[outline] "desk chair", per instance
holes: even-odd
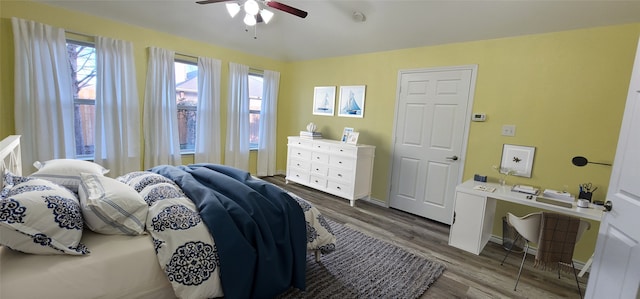
[[[518,217],[510,213],[507,213],[507,221],[519,234],[512,243],[511,248],[521,236],[525,241],[525,246],[522,260],[514,288],[514,292],[516,290],[529,247],[531,242],[539,243],[543,232],[543,220],[546,214],[542,212],[537,212],[526,215],[522,217]],[[578,242],[585,231],[590,228],[590,223],[577,217],[567,216],[560,216],[563,217],[568,217],[579,222],[577,229],[574,233],[576,234],[575,243]],[[579,293],[582,298],[582,295],[577,276],[575,265],[571,259],[570,266],[572,267]],[[502,266],[511,251],[510,247],[501,263]],[[560,262],[557,265],[558,271],[558,278],[560,278],[560,264],[565,264]],[[552,242],[557,242],[564,241],[564,237],[562,240],[549,240]],[[557,216],[560,214],[546,213],[548,216],[553,215]],[[573,248],[571,248],[571,256],[573,253]],[[542,246],[538,243],[538,247]],[[538,264],[538,260],[536,260],[536,264]]]

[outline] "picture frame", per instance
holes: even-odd
[[[354,131],[354,129],[349,127],[345,127],[343,130],[343,133],[340,141],[342,142],[346,142],[350,133]]]
[[[332,116],[334,115],[335,108],[336,86],[318,86],[314,87],[313,110],[313,115],[317,115]]]
[[[338,108],[338,116],[344,117],[348,117],[363,118],[364,114],[365,102],[365,97],[366,85],[355,85],[353,86],[340,86],[340,95]]]
[[[526,177],[530,178],[532,175],[532,169],[535,152],[535,147],[504,144],[500,166],[501,172],[510,172],[509,174],[516,176]]]
[[[358,140],[359,134],[359,132],[350,132],[347,137],[346,143],[356,145]]]

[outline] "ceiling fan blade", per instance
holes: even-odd
[[[233,1],[231,0],[203,0],[201,1],[196,1],[197,4],[208,4],[222,2]]]
[[[305,18],[308,14],[307,12],[287,5],[276,1],[266,1],[267,6],[276,9],[295,15],[301,18]]]

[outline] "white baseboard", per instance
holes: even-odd
[[[501,236],[491,235],[490,239],[489,240],[490,242],[502,245],[502,238]],[[575,260],[574,259],[574,264],[577,270],[581,270],[584,266],[586,262],[582,262]],[[536,248],[529,248],[527,251],[528,254],[534,255],[538,252]]]

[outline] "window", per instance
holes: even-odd
[[[259,140],[259,130],[261,107],[262,102],[263,86],[263,76],[260,74],[250,73],[248,79],[249,94],[250,106],[250,136],[249,145],[250,149],[257,149]]]
[[[95,48],[92,44],[67,40],[67,51],[71,70],[74,101],[74,128],[77,158],[93,159],[94,155],[95,102],[96,96],[96,61]]]
[[[193,153],[195,150],[196,128],[198,95],[198,69],[197,64],[191,62],[181,61],[175,61],[176,96],[178,115],[178,123],[180,150],[182,154],[189,153]]]

